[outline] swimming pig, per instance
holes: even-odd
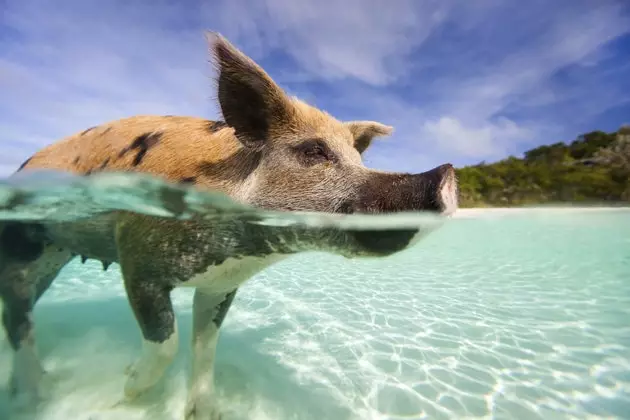
[[[43,148],[26,161],[19,170],[50,169],[85,175],[108,171],[142,172],[173,182],[219,191],[239,202],[266,209],[339,213],[377,213],[407,211],[427,211],[450,215],[458,207],[455,171],[449,163],[419,174],[393,173],[365,168],[361,157],[375,137],[388,135],[393,128],[374,121],[339,121],[327,113],[285,93],[264,70],[218,33],[206,34],[217,72],[216,84],[223,122],[184,116],[134,116],[90,128]],[[68,223],[31,223],[6,222],[0,226],[0,294],[4,304],[3,323],[15,354],[11,382],[13,392],[37,396],[43,372],[36,353],[32,315],[34,305],[61,270],[73,257],[92,258],[120,264],[126,292],[143,337],[143,353],[127,370],[128,378],[123,392],[128,400],[136,397],[158,382],[178,350],[178,337],[170,293],[176,287],[194,287],[193,318],[193,356],[186,419],[218,419],[213,380],[214,359],[219,329],[240,286],[249,278],[271,264],[298,252],[314,250],[333,252],[347,256],[386,256],[404,249],[413,243],[417,229],[353,232],[325,228],[313,229],[259,225],[236,220],[208,221],[153,217],[119,210],[83,221]]]

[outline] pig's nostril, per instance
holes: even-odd
[[[440,165],[440,166],[436,168],[437,172],[442,176],[445,176],[454,170],[453,167],[453,165],[449,163],[445,163],[447,164]]]
[[[458,206],[458,194],[457,183],[454,169],[452,169],[446,173],[441,183],[439,190],[439,199],[441,203],[442,211],[442,215],[450,215],[455,212]]]
[[[449,163],[448,163],[435,168],[435,171],[438,176],[440,180],[440,186],[444,185],[451,180],[451,178],[455,176],[455,171],[453,165]]]

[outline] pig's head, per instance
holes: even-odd
[[[325,112],[286,94],[263,69],[218,34],[208,34],[217,70],[218,100],[225,120],[244,147],[248,167],[251,171],[235,189],[234,195],[244,202],[265,209],[325,212],[334,213],[378,213],[408,211],[426,211],[450,215],[457,207],[457,188],[454,170],[449,163],[425,172],[416,174],[383,172],[365,167],[362,162],[362,155],[376,137],[388,135],[393,130],[389,126],[373,121],[341,122]],[[391,230],[347,233],[334,236],[344,244],[328,244],[346,255],[387,255],[405,248],[414,239],[417,229]]]

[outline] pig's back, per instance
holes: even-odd
[[[230,170],[234,169],[224,163],[236,159],[243,153],[241,145],[235,137],[232,129],[220,121],[212,121],[201,118],[181,116],[149,116],[131,117],[109,122],[72,135],[41,149],[25,162],[20,169],[52,169],[87,175],[98,172],[115,171],[140,172],[154,175],[172,182],[182,182],[202,185],[212,188],[220,189],[230,183]]]

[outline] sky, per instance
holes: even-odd
[[[211,80],[212,74],[204,30],[218,31],[260,64],[282,88],[343,120],[370,119],[394,126],[394,134],[376,141],[364,156],[365,165],[379,169],[419,172],[449,161],[457,166],[495,161],[539,145],[572,140],[582,133],[595,130],[613,131],[630,121],[630,3],[626,0],[321,0],[54,0],[0,0],[0,176],[8,176],[22,161],[43,146],[92,126],[136,114],[171,114],[221,118]]]

